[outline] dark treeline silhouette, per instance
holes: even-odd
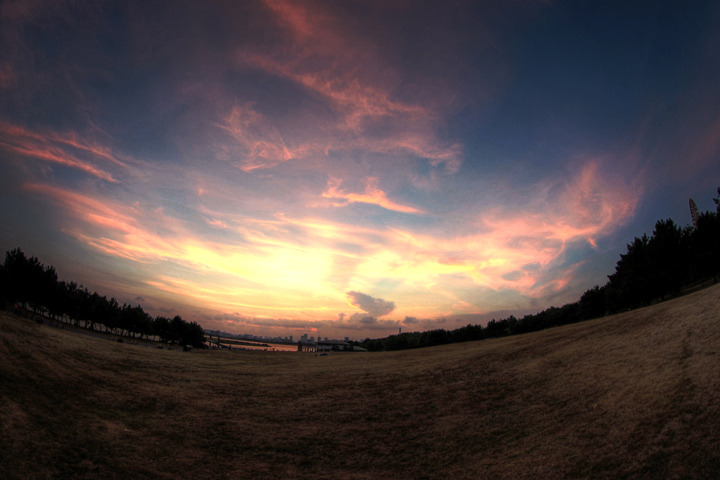
[[[103,325],[107,331],[119,335],[124,334],[133,338],[144,336],[157,336],[161,341],[202,348],[204,344],[204,330],[195,322],[188,322],[177,316],[171,319],[163,316],[152,317],[144,311],[142,307],[125,304],[120,306],[115,298],[108,298],[93,292],[74,282],[59,281],[54,267],[44,265],[35,257],[27,258],[20,248],[6,252],[4,264],[0,268],[0,299],[13,306],[21,313],[31,311],[37,317],[43,315],[57,322],[71,324],[96,331],[98,325]]]
[[[378,339],[367,339],[356,344],[371,351],[394,350],[423,347],[519,334],[591,319],[644,306],[679,295],[686,289],[712,281],[717,282],[720,274],[720,187],[718,197],[713,199],[716,205],[716,212],[706,212],[699,215],[696,226],[679,227],[670,219],[658,221],[651,236],[644,235],[627,245],[627,252],[621,255],[613,273],[604,286],[596,286],[586,291],[577,302],[560,307],[551,307],[539,313],[527,315],[520,319],[511,316],[500,321],[493,319],[484,328],[480,325],[469,325],[453,330],[440,329],[422,332],[404,333]]]

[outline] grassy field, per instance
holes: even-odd
[[[403,352],[317,356],[304,353],[236,351],[172,351],[114,342],[0,313],[0,479],[85,478],[193,478],[206,479],[285,478],[341,479],[642,478],[655,479],[720,478],[720,285],[675,300],[625,314],[521,336]]]

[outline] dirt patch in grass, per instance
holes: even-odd
[[[81,335],[0,313],[0,478],[19,479],[70,478],[291,478],[340,479],[411,478],[417,479],[534,478],[720,478],[720,287],[716,286],[647,309],[522,336],[402,352],[316,356],[300,353],[236,351],[183,352],[144,348]]]

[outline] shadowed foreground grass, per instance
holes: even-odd
[[[185,353],[117,343],[0,314],[0,478],[213,478],[475,479],[484,478],[720,478],[720,285],[679,299],[620,315],[516,337],[394,353],[340,354],[324,357],[298,353],[219,351]]]

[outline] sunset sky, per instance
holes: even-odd
[[[720,8],[716,2],[462,1],[361,0],[353,1],[159,1],[101,2],[10,0],[0,3],[0,244],[3,252],[16,247],[55,267],[61,279],[74,280],[121,303],[140,304],[149,314],[176,315],[212,329],[251,334],[366,338],[407,331],[457,327],[536,311],[577,300],[590,287],[603,284],[633,237],[651,233],[657,219],[671,218],[683,226],[690,223],[688,197],[693,197],[701,211],[711,210],[720,180]]]

